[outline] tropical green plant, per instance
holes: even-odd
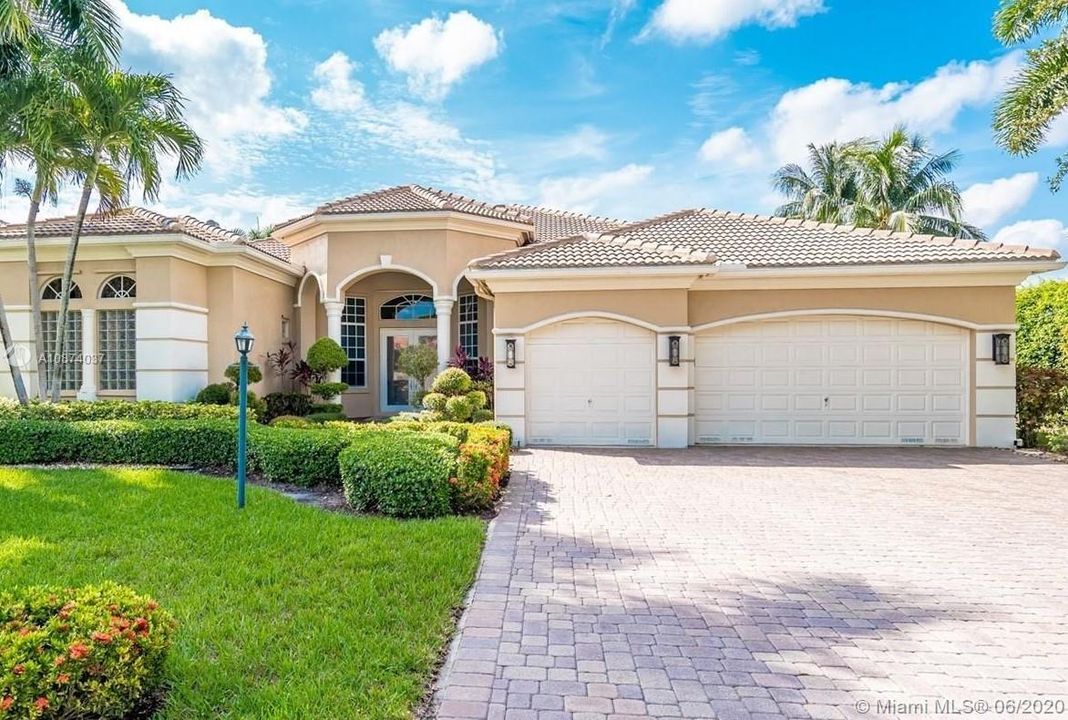
[[[779,169],[773,179],[775,187],[787,200],[775,213],[781,216],[891,230],[983,239],[982,230],[964,221],[960,191],[948,177],[960,158],[956,150],[940,154],[932,152],[926,139],[899,126],[878,141],[863,138],[848,142],[809,147],[811,173],[798,165],[786,165]]]
[[[249,240],[254,240],[265,239],[271,237],[274,231],[274,225],[268,225],[268,226],[252,228],[244,232],[244,233]]]
[[[0,82],[27,70],[31,62],[31,51],[45,45],[52,45],[67,49],[78,49],[100,62],[114,62],[118,57],[121,46],[121,25],[112,3],[106,0],[0,0]]]
[[[1006,46],[1015,46],[1041,35],[1044,39],[1035,47],[1027,50],[1023,65],[1009,84],[995,109],[993,125],[996,143],[1014,155],[1030,156],[1040,148],[1052,123],[1068,109],[1068,5],[1064,0],[1004,0],[994,18],[994,36]],[[1055,192],[1059,190],[1068,170],[1068,153],[1056,157],[1056,171],[1049,181],[1050,188]]]
[[[1016,294],[1016,357],[1018,365],[1068,371],[1068,281],[1056,281],[1050,280],[1028,287],[1019,289]]]
[[[248,383],[253,384],[261,382],[263,378],[263,373],[259,366],[253,363],[249,363],[247,370],[247,377]],[[224,371],[224,376],[233,383],[235,386],[239,384],[240,372],[240,363],[235,362],[229,365]]]
[[[176,178],[192,176],[200,168],[203,152],[202,140],[183,119],[184,98],[166,75],[127,73],[81,57],[69,67],[69,77],[77,92],[74,114],[86,149],[77,169],[81,184],[81,192],[64,266],[63,287],[70,288],[79,242],[93,188],[98,189],[103,211],[110,210],[125,201],[130,183],[140,185],[144,199],[151,201],[158,198],[162,182],[161,156],[174,157]],[[64,356],[70,293],[63,293],[57,320],[57,355]],[[62,368],[56,363],[51,370],[51,392],[53,401],[58,401]]]

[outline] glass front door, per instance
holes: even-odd
[[[398,412],[412,409],[412,402],[420,388],[416,381],[397,369],[396,360],[400,352],[405,348],[416,343],[436,345],[436,332],[432,329],[418,329],[386,328],[381,330],[381,381],[380,388],[381,408],[383,412]]]

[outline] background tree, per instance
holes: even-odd
[[[994,34],[1005,46],[1014,46],[1032,39],[1040,34],[1048,36],[1035,48],[1028,50],[1023,66],[1012,80],[996,107],[993,125],[996,142],[1012,154],[1024,156],[1033,154],[1039,149],[1052,122],[1068,108],[1068,0],[1004,0],[994,19]],[[1048,182],[1054,192],[1058,191],[1068,171],[1068,154],[1062,154],[1056,159],[1057,169]]]
[[[72,80],[77,89],[76,114],[86,150],[76,170],[81,181],[81,194],[65,261],[62,285],[63,289],[57,323],[57,351],[61,357],[65,352],[70,287],[80,238],[92,191],[97,190],[102,211],[107,212],[125,203],[130,182],[139,185],[146,201],[156,201],[162,183],[161,156],[173,158],[176,164],[175,177],[179,179],[190,177],[199,169],[203,154],[202,140],[183,119],[184,99],[168,76],[156,74],[133,74],[109,68],[81,57],[71,71]],[[56,363],[51,370],[51,398],[58,402],[61,369]]]
[[[897,127],[881,140],[857,139],[846,143],[809,146],[811,172],[796,165],[785,165],[774,176],[775,188],[787,196],[787,202],[775,212],[781,216],[891,230],[983,239],[984,235],[980,229],[964,221],[960,191],[948,177],[960,157],[956,151],[934,154],[922,136],[909,134],[904,127]]]
[[[110,0],[0,0],[0,81],[26,71],[31,64],[31,51],[47,44],[69,49],[80,48],[99,61],[112,63],[117,60],[121,46],[121,26]]]

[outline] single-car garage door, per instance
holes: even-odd
[[[968,331],[950,326],[913,320],[855,316],[813,316],[726,325],[696,336],[695,405],[697,443],[834,444],[962,444],[967,441]]]
[[[654,444],[655,410],[655,337],[652,332],[626,323],[596,319],[563,321],[528,334],[525,350],[527,439],[530,444],[609,446],[614,445],[650,445]]]

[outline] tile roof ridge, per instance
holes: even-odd
[[[701,209],[689,208],[661,214],[642,220],[633,222],[614,229],[610,233],[621,236],[629,232],[639,229],[643,229],[655,225],[661,224],[676,219],[701,212]]]
[[[204,221],[190,215],[182,215],[174,219],[180,228],[202,233],[208,236],[208,241],[231,242],[237,244],[245,244],[247,239],[245,235],[224,228],[214,221]]]
[[[403,189],[410,189],[414,186],[408,185],[394,185],[356,193],[345,197],[333,200],[319,205],[310,213],[301,217],[306,217],[318,213],[322,211],[326,211],[335,206],[348,203],[359,198],[368,197],[376,197]]]
[[[476,209],[488,213],[502,216],[519,222],[530,223],[532,218],[516,211],[516,206],[503,203],[492,203],[455,192],[429,186],[410,185],[408,189],[433,202],[439,203],[442,209],[453,210],[459,212],[471,212],[464,205],[472,206]]]
[[[512,203],[507,206],[527,211],[537,212],[560,217],[589,220],[599,222],[615,224],[621,226],[628,224],[631,221],[569,210],[560,209],[543,206],[518,203]]]

